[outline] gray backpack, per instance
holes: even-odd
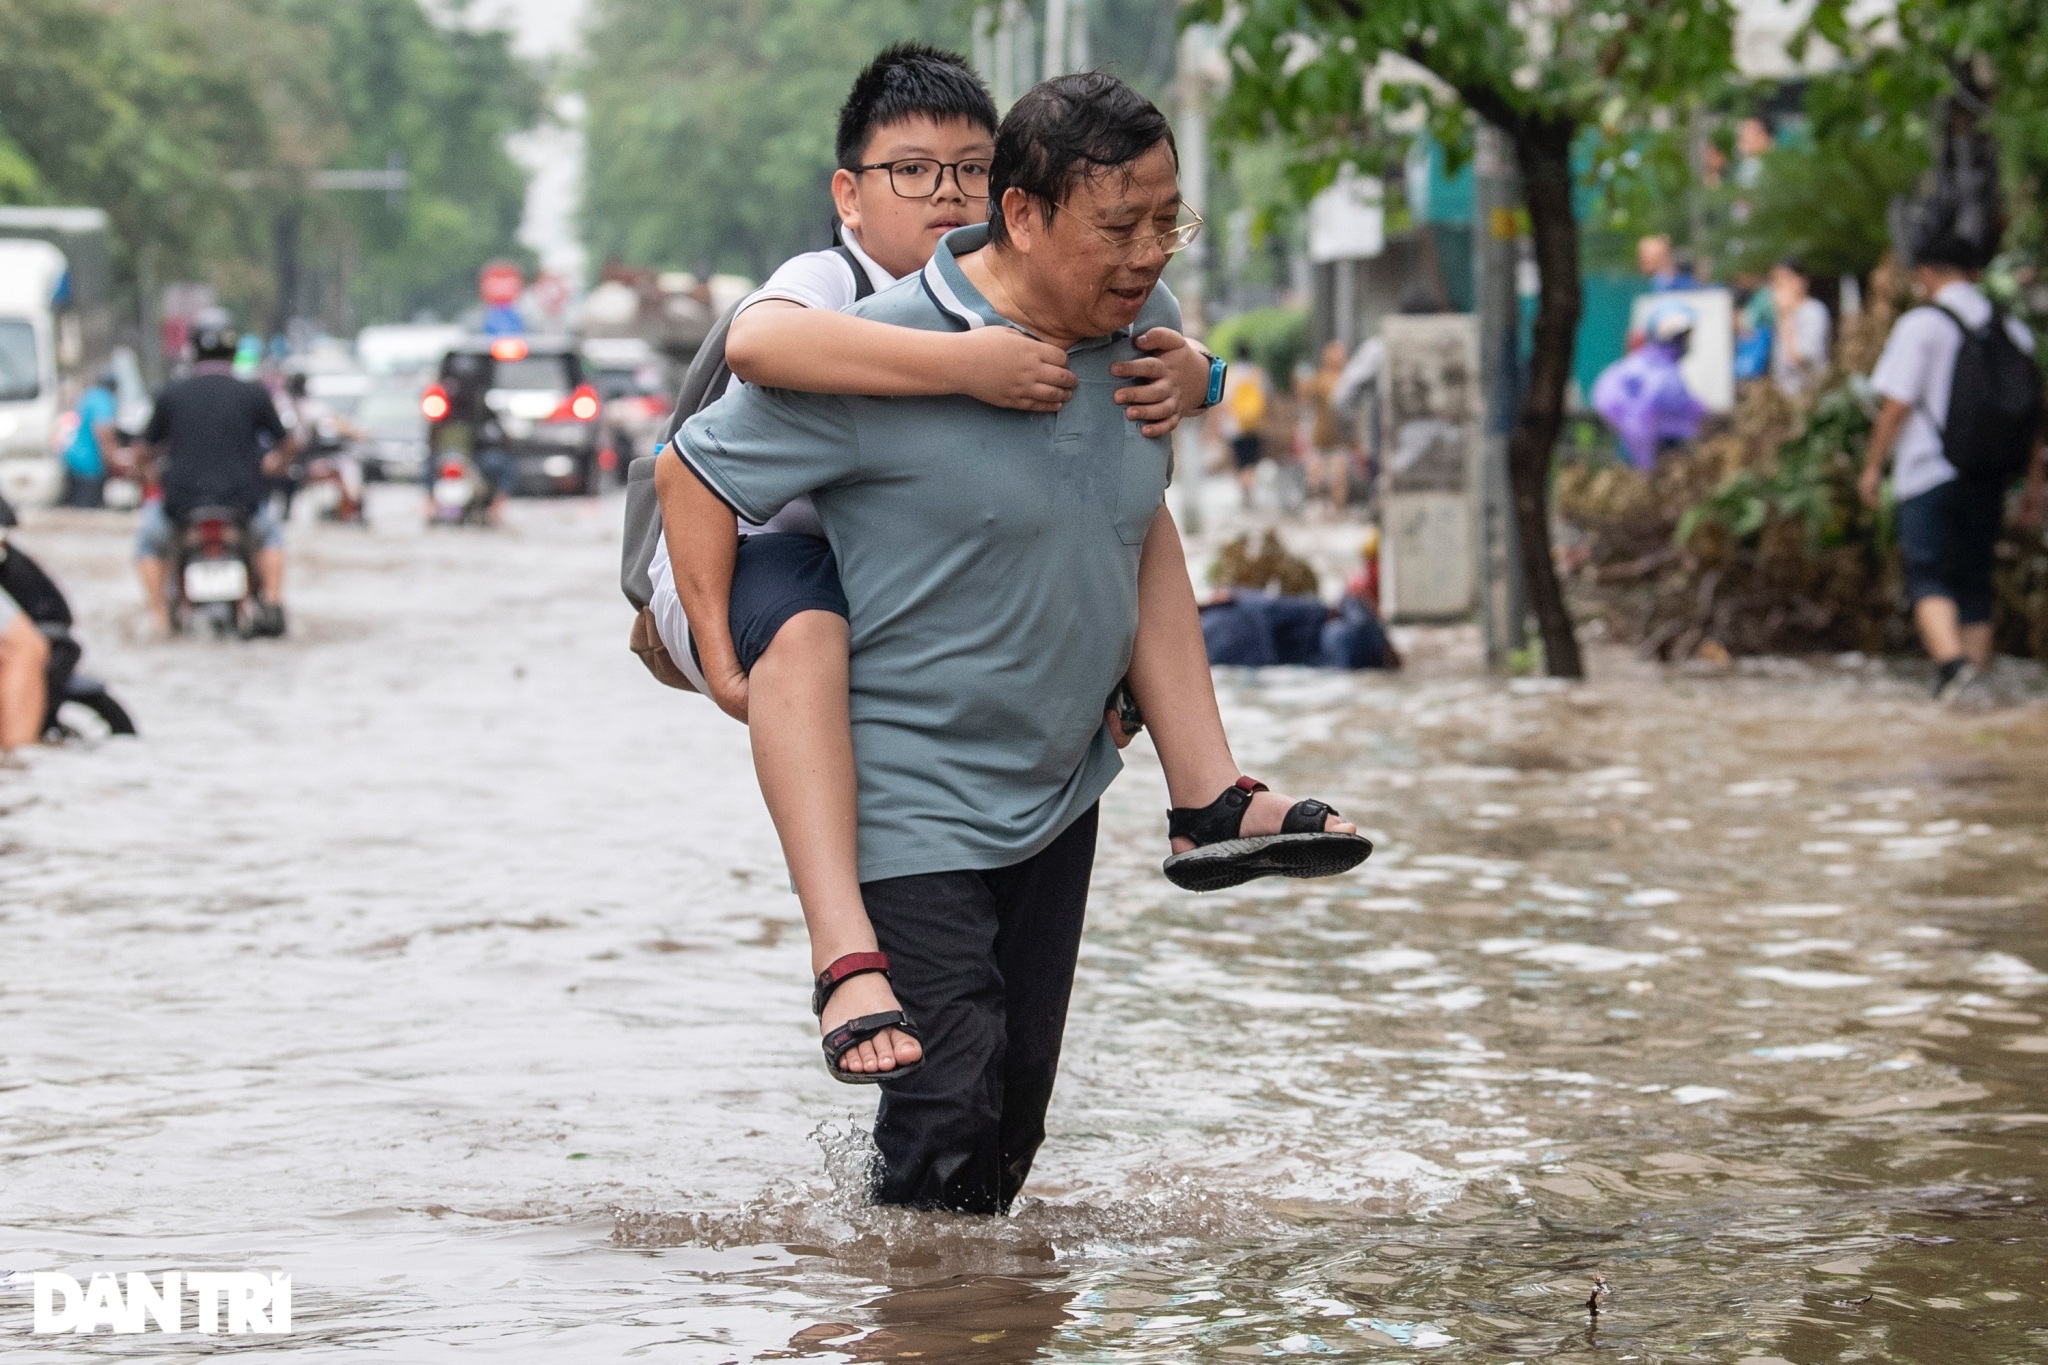
[[[628,645],[660,682],[685,690],[697,690],[664,649],[648,608],[653,591],[648,567],[663,526],[653,481],[659,454],[636,457],[628,465],[621,567],[621,591],[637,612]],[[718,320],[702,342],[680,385],[677,401],[662,435],[661,446],[664,450],[687,419],[723,396],[732,374],[725,360],[726,338],[737,304]],[[856,300],[873,293],[872,281],[856,257],[842,243],[835,247],[853,273]]]

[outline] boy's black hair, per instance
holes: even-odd
[[[998,116],[989,91],[964,56],[919,43],[901,43],[882,50],[856,78],[839,114],[835,151],[839,168],[853,170],[860,165],[869,142],[879,129],[907,118],[923,116],[937,120],[964,119],[996,133]]]
[[[990,179],[990,240],[1002,244],[1008,236],[1001,208],[1004,193],[1014,186],[1039,201],[1041,213],[1048,224],[1054,209],[1085,178],[1129,163],[1162,142],[1178,157],[1171,124],[1152,103],[1115,76],[1095,71],[1050,78],[1026,93],[1010,110],[998,131]]]

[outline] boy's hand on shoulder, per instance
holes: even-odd
[[[1071,396],[1078,381],[1068,367],[1066,353],[1056,346],[1028,336],[1012,327],[990,326],[957,337],[960,384],[957,391],[995,407],[1035,412],[1057,412]]]
[[[1111,366],[1111,374],[1137,382],[1116,392],[1113,399],[1126,407],[1126,418],[1144,423],[1142,434],[1150,438],[1170,434],[1184,417],[1200,409],[1208,384],[1209,358],[1177,331],[1159,326],[1144,333],[1133,344],[1150,355]]]

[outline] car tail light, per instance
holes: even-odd
[[[446,418],[451,410],[451,403],[445,390],[439,383],[428,387],[423,393],[420,404],[422,414],[430,422],[438,422]]]
[[[526,358],[529,353],[529,348],[526,340],[516,337],[506,337],[494,341],[489,349],[493,360],[514,361]]]
[[[593,386],[584,383],[576,389],[550,414],[549,421],[572,421],[587,422],[595,419],[601,407],[599,396]]]
[[[463,478],[465,474],[464,466],[458,461],[451,461],[443,464],[440,473],[440,478],[454,480]]]
[[[617,452],[611,447],[607,446],[600,449],[597,456],[598,467],[603,470],[609,472],[616,469],[618,461]]]
[[[206,519],[196,523],[195,528],[203,552],[209,555],[224,554],[226,545],[228,526],[225,521],[217,519]]]

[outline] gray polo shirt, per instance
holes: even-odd
[[[1180,327],[1179,305],[1161,285],[1131,330],[1074,345],[1068,357],[1080,387],[1058,415],[1002,410],[962,396],[875,398],[805,394],[739,384],[680,429],[678,453],[742,518],[763,523],[789,500],[809,493],[836,557],[851,611],[851,711],[859,791],[859,854],[862,879],[1008,866],[1038,853],[1096,800],[1122,766],[1103,721],[1104,703],[1128,666],[1136,626],[1139,553],[1171,471],[1169,440],[1144,438],[1115,402],[1111,364],[1139,356],[1130,338],[1153,326]],[[968,281],[954,257],[982,247],[988,229],[981,224],[949,232],[926,269],[848,310],[891,324],[941,331],[1008,325]]]

